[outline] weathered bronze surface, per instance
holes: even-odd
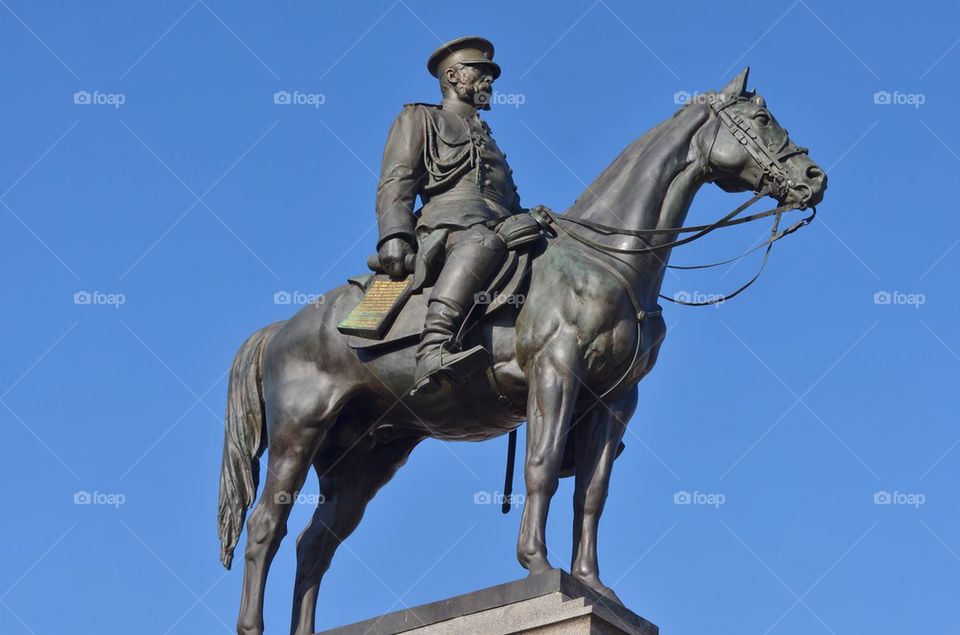
[[[416,251],[412,285],[428,299],[426,314],[403,310],[392,330],[422,334],[416,351],[409,336],[378,347],[351,346],[336,327],[360,302],[364,292],[358,284],[339,286],[289,319],[258,330],[240,348],[231,371],[221,480],[219,521],[223,562],[228,568],[259,483],[259,457],[269,448],[265,486],[249,520],[238,633],[261,635],[263,595],[268,569],[285,532],[290,507],[312,466],[320,478],[323,500],[298,542],[292,632],[312,633],[319,585],[338,545],[360,522],[365,506],[424,438],[483,441],[509,432],[526,420],[525,502],[517,548],[519,563],[533,575],[550,571],[545,534],[547,511],[566,457],[576,480],[572,575],[614,603],[620,600],[598,577],[597,532],[617,448],[637,404],[637,383],[653,368],[666,328],[657,300],[671,249],[689,239],[734,222],[730,214],[713,226],[680,230],[694,196],[704,183],[715,183],[729,192],[754,191],[777,199],[776,222],[786,210],[814,206],[823,198],[827,177],[802,148],[794,145],[758,93],[747,90],[747,69],[707,100],[696,100],[630,144],[564,215],[521,208],[507,160],[476,111],[489,108],[492,81],[499,75],[491,45],[478,37],[448,43],[430,58],[429,70],[440,78],[442,104],[405,106],[389,133],[377,197],[379,267],[400,280],[408,275]],[[505,309],[471,312],[507,262],[520,269],[497,224],[516,215],[532,221],[550,238],[537,240],[523,257],[533,259],[520,301],[499,304]],[[423,203],[419,220],[413,215],[416,197]]]

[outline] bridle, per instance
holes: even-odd
[[[722,95],[712,94],[707,97],[709,105],[719,123],[706,158],[707,164],[722,126],[727,128],[762,171],[758,189],[753,197],[711,224],[678,227],[634,230],[615,227],[582,219],[569,218],[544,208],[536,208],[530,212],[540,217],[544,225],[556,224],[561,221],[582,226],[604,236],[625,236],[641,238],[648,245],[637,248],[622,248],[600,243],[573,231],[561,230],[563,234],[593,249],[606,254],[640,255],[658,252],[692,242],[720,228],[739,225],[773,216],[774,220],[769,237],[766,241],[736,257],[713,263],[698,265],[664,265],[668,268],[683,270],[705,269],[732,263],[760,249],[766,248],[760,265],[755,275],[732,293],[718,296],[703,302],[691,302],[659,294],[660,298],[678,304],[690,306],[705,306],[720,303],[739,295],[758,279],[765,267],[773,244],[812,222],[816,216],[816,207],[811,205],[811,214],[786,229],[779,229],[782,215],[787,212],[807,208],[805,200],[795,203],[783,204],[771,209],[739,218],[744,211],[766,196],[771,195],[784,200],[794,185],[783,165],[791,156],[808,153],[808,149],[791,143],[787,134],[779,150],[772,151],[761,143],[756,132],[742,115],[732,113],[727,109],[733,104],[749,100],[749,96],[737,96],[724,99]],[[660,235],[679,235],[690,234],[659,245],[651,245],[648,238]],[[638,315],[645,313],[638,305]]]
[[[761,170],[765,181],[769,184],[771,194],[778,198],[786,198],[790,188],[796,185],[789,178],[782,165],[792,156],[810,153],[807,148],[791,143],[789,135],[785,135],[781,147],[774,152],[760,141],[756,132],[742,115],[729,113],[728,109],[731,105],[750,100],[745,96],[738,96],[725,99],[720,94],[709,94],[707,102],[719,121],[723,123]],[[719,126],[713,142],[719,135]]]

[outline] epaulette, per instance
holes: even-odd
[[[412,103],[403,104],[404,108],[408,108],[418,106],[422,106],[440,110],[441,106],[437,104],[426,103],[420,102],[414,102]]]

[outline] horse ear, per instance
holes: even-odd
[[[746,67],[721,90],[720,93],[728,97],[738,97],[744,95],[746,92],[749,73],[749,67]]]

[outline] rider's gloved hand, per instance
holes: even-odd
[[[404,278],[411,271],[406,271],[405,260],[408,255],[414,253],[414,249],[407,239],[400,237],[394,237],[386,241],[379,247],[378,252],[380,262],[384,272],[395,278]]]

